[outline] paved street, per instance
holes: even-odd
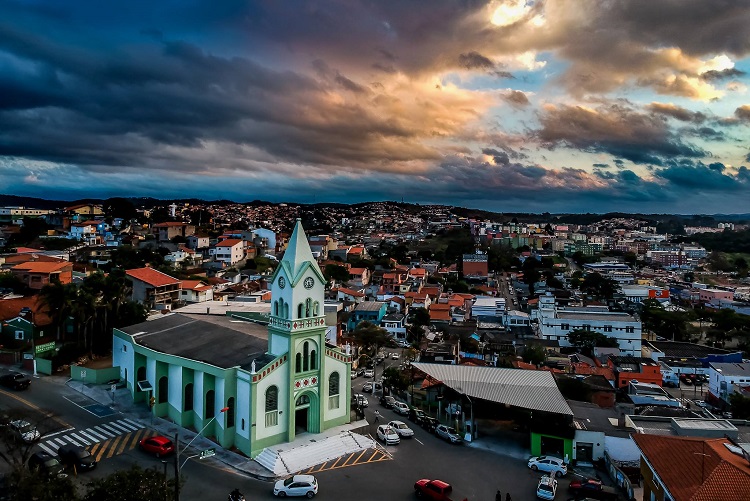
[[[418,478],[437,478],[453,483],[456,499],[491,500],[498,488],[504,493],[509,490],[514,500],[532,500],[539,475],[526,468],[525,461],[464,445],[451,445],[379,404],[377,396],[366,394],[369,404],[365,414],[370,426],[361,432],[375,437],[374,410],[382,414],[381,424],[396,419],[404,421],[415,430],[415,438],[403,440],[400,445],[368,450],[310,468],[321,484],[320,499],[359,500],[414,499],[412,485]],[[154,433],[147,420],[133,421],[116,412],[108,414],[107,408],[82,395],[65,384],[66,377],[43,377],[34,380],[29,391],[11,392],[0,390],[0,409],[23,408],[39,413],[55,410],[55,418],[49,421],[40,448],[53,450],[63,443],[79,443],[88,447],[100,462],[98,468],[75,479],[81,484],[135,464],[161,469],[165,467],[161,460],[138,450],[137,439]],[[239,487],[249,499],[272,499],[272,483],[250,478],[215,459],[201,461],[192,458],[184,466],[182,474],[186,482],[181,496],[183,500],[223,499],[233,487]],[[360,393],[366,378],[360,377],[352,380],[353,392]],[[390,365],[402,362],[390,360],[377,367],[377,378]],[[173,459],[169,458],[166,466],[169,478],[173,476]],[[563,491],[568,481],[562,480]]]

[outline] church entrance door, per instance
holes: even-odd
[[[311,402],[310,398],[306,393],[298,397],[295,403],[295,434],[305,433],[305,432],[309,431],[309,411]]]

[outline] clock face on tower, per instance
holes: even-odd
[[[307,277],[304,281],[303,283],[305,288],[307,289],[311,289],[314,285],[314,281],[313,278],[309,277]]]
[[[285,279],[283,276],[278,278],[278,286],[283,289],[285,287],[286,283]]]

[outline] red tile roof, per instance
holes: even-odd
[[[241,239],[226,239],[216,244],[215,247],[232,247],[243,242],[242,241]]]
[[[65,261],[28,261],[28,262],[16,265],[10,269],[16,271],[25,271],[31,273],[37,273],[48,274],[62,271],[69,267],[72,272],[72,263]]]
[[[352,275],[361,275],[366,272],[367,268],[360,267],[358,268],[351,268],[349,269],[349,273]]]
[[[32,253],[43,252],[39,249],[37,249],[25,247],[18,247],[15,249],[17,254],[21,254]]]
[[[750,499],[750,463],[729,451],[724,444],[731,443],[725,439],[709,439],[642,434],[635,434],[633,439],[650,465],[672,495],[675,501],[744,501]]]
[[[5,321],[13,319],[20,316],[19,314],[22,308],[26,307],[31,308],[34,313],[33,319],[35,324],[39,327],[50,325],[52,321],[45,311],[46,308],[40,304],[36,296],[0,300],[0,320]]]
[[[337,292],[341,292],[344,294],[349,295],[353,297],[365,297],[365,294],[352,289],[340,287],[341,288],[336,288],[331,290]]]
[[[145,268],[126,270],[127,276],[134,278],[154,287],[160,287],[177,283],[180,283],[180,280],[158,271],[152,268],[146,267]]]
[[[182,289],[186,289],[196,291],[203,291],[210,290],[212,287],[209,285],[205,284],[198,280],[182,280]]]
[[[179,226],[187,226],[188,224],[189,223],[179,222],[161,222],[163,223],[154,224],[153,227],[156,228],[176,227]]]

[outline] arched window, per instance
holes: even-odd
[[[184,410],[189,411],[193,410],[194,406],[194,397],[193,393],[194,389],[193,383],[188,383],[184,389],[184,399],[183,397],[184,405]]]
[[[158,403],[164,403],[168,401],[168,376],[164,376],[159,379],[158,388]]]
[[[290,314],[289,313],[289,305],[288,303],[284,303],[283,306],[283,318],[288,319],[289,319]]]
[[[305,372],[309,370],[309,342],[305,341],[303,344],[303,371],[306,371]]]
[[[305,302],[305,316],[309,318],[312,314],[312,301],[309,297]]]
[[[329,377],[329,409],[339,409],[340,377],[339,372],[332,372]]]
[[[145,381],[147,376],[146,375],[146,367],[142,366],[137,369],[136,382],[141,381]]]
[[[299,303],[298,306],[297,318],[303,318],[303,303]]]
[[[230,397],[227,402],[227,406],[228,408],[226,412],[226,424],[227,428],[234,427],[235,421],[235,401],[234,397]]]
[[[279,303],[278,301],[274,301],[273,311],[274,316],[278,316],[279,314]]]
[[[302,372],[302,357],[301,353],[297,353],[295,357],[295,372],[297,373]]]
[[[278,388],[275,386],[271,386],[267,388],[265,395],[265,427],[277,426],[278,422]]]
[[[310,370],[316,370],[317,366],[317,355],[316,350],[312,349],[310,353]]]
[[[205,419],[209,419],[215,417],[215,394],[214,390],[210,390],[206,392],[205,401]]]
[[[318,316],[320,314],[319,311],[319,302],[314,302],[313,310],[313,314],[314,316]]]

